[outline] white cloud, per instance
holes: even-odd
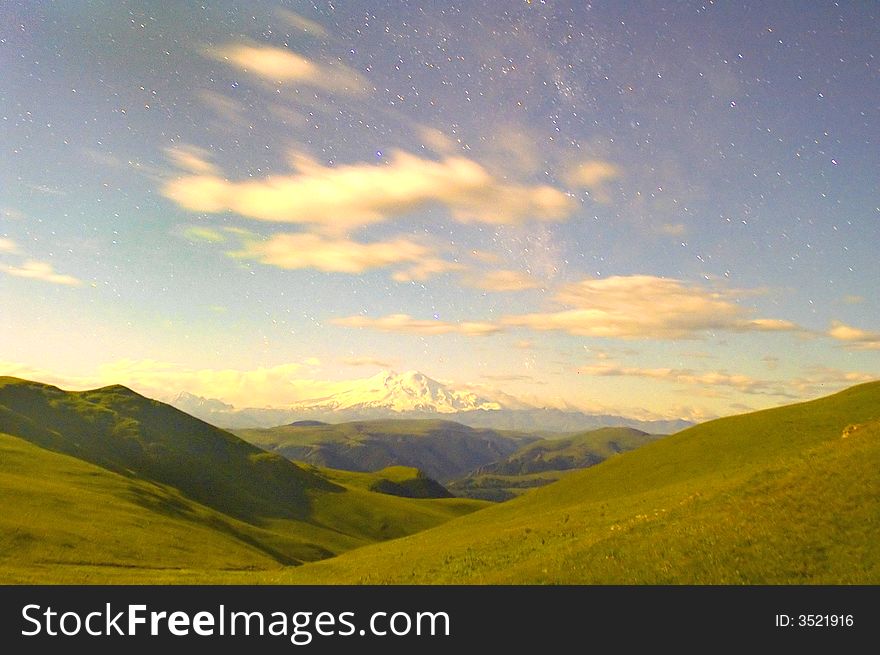
[[[315,21],[289,10],[279,8],[275,10],[275,15],[292,27],[319,38],[326,38],[330,35],[323,26]]]
[[[284,48],[252,43],[239,43],[226,45],[209,51],[209,55],[216,59],[275,85],[289,84],[313,87],[336,93],[354,95],[365,94],[370,88],[368,81],[361,75],[352,69],[339,63],[325,64],[316,62]]]
[[[385,241],[363,243],[344,238],[335,238],[312,233],[274,234],[265,241],[247,240],[243,250],[232,254],[237,257],[255,258],[262,263],[286,269],[315,269],[327,272],[338,272],[356,274],[372,269],[407,265],[404,269],[396,271],[393,277],[398,280],[425,279],[431,275],[455,268],[456,265],[434,256],[428,247],[402,237]]]
[[[455,323],[436,320],[417,319],[405,314],[395,314],[377,318],[371,318],[363,316],[353,316],[334,319],[330,321],[335,325],[354,328],[363,328],[376,330],[384,332],[422,335],[461,334],[469,336],[487,336],[499,332],[503,329],[494,324],[483,322],[463,322]]]
[[[33,260],[28,260],[20,267],[8,265],[0,265],[0,270],[10,275],[43,281],[55,284],[70,286],[78,286],[82,284],[81,280],[69,275],[60,274],[55,272],[51,264]]]
[[[558,311],[508,316],[501,321],[506,325],[541,330],[561,330],[574,335],[595,337],[672,339],[695,338],[706,332],[723,331],[795,331],[800,329],[792,322],[776,319],[749,319],[746,310],[732,301],[742,292],[712,290],[678,280],[644,275],[634,275],[585,280],[562,288],[555,296],[556,301],[569,308]]]
[[[190,173],[197,174],[217,175],[220,171],[209,160],[209,151],[190,145],[181,145],[179,146],[165,148],[165,153],[175,166]]]
[[[512,292],[540,288],[541,283],[529,274],[524,272],[504,269],[499,269],[482,273],[465,276],[464,281],[470,286],[487,291],[500,292]]]
[[[320,225],[327,231],[340,233],[437,204],[447,207],[454,218],[462,222],[517,223],[527,220],[563,220],[574,208],[573,199],[551,186],[518,186],[501,182],[477,162],[461,157],[451,157],[436,161],[397,151],[392,154],[387,164],[381,165],[363,163],[338,166],[325,166],[301,156],[294,157],[295,173],[235,182],[213,175],[187,175],[168,182],[162,189],[163,195],[190,211],[218,213],[228,211],[256,220]]]
[[[6,238],[0,238],[0,253],[17,254],[19,251],[18,245],[13,240]]]
[[[834,321],[831,328],[827,334],[831,337],[842,342],[846,343],[848,348],[859,350],[880,350],[880,332],[873,332],[847,325],[839,321]]]
[[[614,364],[597,364],[579,368],[579,373],[600,377],[636,377],[653,379],[676,383],[705,387],[729,387],[744,393],[766,395],[788,395],[778,383],[757,379],[741,374],[731,374],[724,371],[695,371],[690,369],[625,367]]]

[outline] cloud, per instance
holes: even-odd
[[[845,371],[823,366],[812,366],[807,369],[805,374],[792,380],[791,386],[804,396],[814,397],[834,392],[853,385],[877,380],[879,376],[857,371]]]
[[[598,364],[579,368],[579,373],[600,377],[636,377],[660,380],[676,383],[707,387],[729,387],[744,393],[760,395],[789,395],[777,383],[753,378],[749,376],[738,374],[732,374],[722,371],[699,372],[688,369],[623,367],[615,364]]]
[[[0,253],[17,254],[19,251],[18,245],[12,240],[7,238],[0,238]]]
[[[303,374],[305,362],[296,362],[247,370],[235,369],[195,369],[172,363],[153,360],[119,360],[101,366],[97,377],[100,384],[120,383],[131,387],[144,395],[163,398],[182,390],[201,396],[220,399],[239,407],[270,406],[283,407],[300,400],[322,394],[331,388],[331,384],[298,378]]]
[[[466,276],[464,281],[470,286],[480,289],[496,292],[509,292],[540,288],[541,284],[530,275],[524,272],[502,269],[482,273],[478,275],[472,275]]]
[[[226,236],[218,230],[212,228],[200,226],[187,226],[182,231],[182,235],[187,239],[191,241],[197,241],[209,243],[221,243],[226,241]]]
[[[391,369],[395,368],[394,365],[386,360],[372,357],[350,357],[342,360],[342,363],[348,366],[361,367],[372,367],[382,369]]]
[[[279,8],[275,10],[275,15],[292,27],[319,38],[326,38],[330,35],[323,26],[315,21],[289,10]]]
[[[849,294],[851,295],[846,295],[842,298],[842,302],[846,304],[861,304],[865,302],[865,297],[860,295],[855,295]]]
[[[48,263],[33,260],[29,260],[19,267],[8,265],[0,265],[0,270],[10,275],[19,277],[39,280],[55,284],[71,286],[78,286],[82,284],[80,280],[69,275],[65,275],[54,272],[52,265]]]
[[[827,334],[834,339],[845,342],[848,348],[859,350],[880,350],[880,332],[871,332],[847,325],[839,321],[834,321],[831,328]]]
[[[582,186],[590,188],[599,186],[609,180],[619,177],[619,169],[612,164],[598,160],[589,160],[578,165],[566,173],[565,180],[573,186]]]
[[[685,234],[687,230],[685,225],[681,223],[666,223],[659,226],[658,231],[662,234],[673,236],[681,236]]]
[[[746,310],[732,301],[743,292],[729,291],[725,292],[715,291],[674,279],[642,275],[634,275],[585,280],[564,287],[554,296],[557,302],[570,308],[559,311],[508,316],[502,320],[503,325],[542,330],[559,330],[580,336],[633,339],[638,338],[671,339],[696,338],[704,332],[725,331],[743,332],[752,331],[796,331],[800,329],[792,322],[776,319],[749,319]]]
[[[405,281],[412,279],[424,279],[433,274],[449,270],[457,265],[434,256],[426,246],[404,238],[399,238],[386,241],[363,243],[344,238],[336,238],[310,233],[274,234],[265,241],[247,240],[243,250],[232,254],[237,257],[253,258],[262,263],[285,269],[315,269],[323,271],[356,274],[372,269],[410,264],[409,268],[394,273],[394,279]]]
[[[324,64],[316,62],[284,48],[252,43],[226,45],[209,51],[211,57],[278,86],[286,83],[322,89],[330,92],[357,95],[366,93],[370,87],[368,81],[357,72],[340,63]]]
[[[416,319],[406,314],[394,314],[379,318],[371,318],[363,316],[355,316],[333,319],[330,323],[345,327],[373,329],[384,332],[423,335],[462,334],[469,336],[487,336],[500,332],[503,328],[491,323],[481,322],[466,322],[454,323],[437,320],[430,320]]]
[[[175,166],[190,173],[215,175],[219,173],[218,168],[208,161],[208,151],[194,146],[186,145],[165,148],[165,153]]]
[[[0,207],[0,218],[12,220],[22,220],[27,217],[25,213],[19,210],[12,207]]]
[[[568,184],[574,187],[587,188],[597,202],[608,203],[610,199],[605,188],[605,183],[621,176],[619,168],[611,163],[599,160],[589,160],[579,164],[568,171],[563,176],[563,180]]]
[[[289,175],[277,175],[255,180],[233,181],[207,174],[182,176],[165,184],[161,194],[190,211],[217,213],[228,211],[256,220],[320,225],[327,230],[340,233],[437,204],[447,207],[453,217],[461,222],[518,223],[528,220],[563,220],[574,210],[574,200],[558,189],[548,186],[520,186],[501,182],[477,162],[461,157],[450,157],[437,161],[423,158],[397,150],[384,165],[362,163],[339,166],[325,166],[304,157],[294,157],[295,171]]]

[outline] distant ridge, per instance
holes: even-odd
[[[401,373],[385,370],[368,378],[351,381],[336,394],[293,403],[286,407],[237,409],[220,400],[206,398],[182,392],[170,400],[171,404],[211,423],[226,428],[265,428],[288,424],[303,425],[303,421],[316,421],[320,423],[338,423],[365,420],[380,420],[392,418],[421,419],[444,418],[475,428],[532,431],[563,432],[578,432],[605,427],[630,427],[654,434],[671,434],[692,425],[689,421],[678,419],[643,420],[608,414],[593,414],[571,409],[534,407],[506,394],[490,397],[442,383],[418,371],[411,370]]]

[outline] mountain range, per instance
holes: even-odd
[[[344,471],[287,460],[167,405],[117,385],[76,393],[36,382],[0,376],[0,562],[0,584],[90,583],[209,584],[782,584],[878,585],[880,576],[880,382],[863,384],[821,399],[709,421],[660,439],[625,428],[550,440],[531,437],[478,475],[540,481],[540,488],[518,487],[511,501],[496,504],[449,496],[444,487],[413,467],[392,466],[369,472]],[[388,441],[419,441],[430,431],[410,434],[419,425],[403,422],[380,429]],[[332,438],[358,448],[357,425]],[[595,465],[558,475],[560,467],[587,462]],[[302,429],[325,428],[313,420]]]
[[[170,404],[213,424],[228,428],[249,428],[272,427],[304,420],[315,420],[334,423],[395,418],[424,419],[440,418],[457,422],[475,428],[552,432],[575,432],[607,427],[629,427],[656,434],[669,434],[690,426],[691,422],[682,419],[660,420],[643,420],[615,415],[588,413],[574,409],[563,409],[532,406],[507,394],[499,393],[493,398],[439,382],[418,371],[408,371],[401,373],[385,370],[371,377],[348,382],[332,395],[292,403],[284,408],[237,408],[220,400],[197,396],[184,391],[169,399]]]

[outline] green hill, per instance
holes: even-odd
[[[316,466],[362,472],[377,471],[393,465],[418,468],[434,479],[444,482],[462,477],[481,466],[502,459],[537,437],[520,433],[473,428],[450,421],[426,419],[358,421],[336,424],[323,424],[319,422],[302,422],[274,428],[234,430],[236,435],[267,450],[281,454],[291,460],[307,462]]]
[[[438,583],[789,584],[793,583],[880,584],[880,414],[880,382],[861,385],[824,399],[707,422],[654,442],[511,500],[413,536],[348,553],[334,559],[259,578],[278,583]]]
[[[118,386],[83,392],[67,392],[44,384],[0,377],[0,491],[5,502],[0,524],[0,581],[76,581],[126,579],[125,571],[147,571],[145,581],[150,581],[150,571],[275,568],[331,556],[359,546],[412,533],[481,507],[481,503],[460,499],[411,499],[368,490],[387,481],[412,485],[418,474],[378,475],[357,485],[331,472],[298,466],[282,457],[264,451],[173,408]]]
[[[625,427],[611,427],[593,430],[570,436],[544,439],[527,444],[502,460],[482,466],[465,478],[449,483],[448,488],[457,495],[495,501],[507,500],[529,489],[556,481],[569,471],[593,466],[616,454],[632,450],[659,438],[636,429]]]

